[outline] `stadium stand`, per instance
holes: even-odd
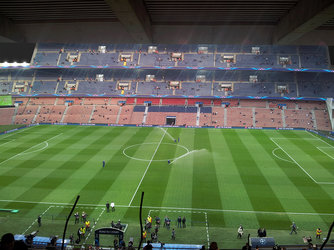
[[[168,105],[161,105],[159,97],[155,99],[138,98],[140,103],[144,103],[147,100],[154,100],[155,103],[148,107],[141,105],[127,104],[123,105],[119,105],[119,101],[124,101],[127,99],[115,98],[110,99],[102,98],[47,98],[16,98],[15,101],[21,103],[16,108],[4,109],[0,109],[2,113],[2,123],[11,124],[14,116],[14,124],[47,123],[57,123],[61,122],[72,123],[135,124],[158,125],[166,125],[166,117],[175,117],[175,125],[186,126],[240,127],[263,127],[286,128],[304,128],[331,131],[331,125],[327,108],[324,102],[308,101],[286,101],[282,102],[278,100],[241,100],[229,99],[227,103],[225,100],[219,102],[229,104],[225,107],[210,105],[214,100],[201,100],[207,105],[199,108],[193,105],[202,99],[166,99],[162,98],[162,103],[167,101]],[[192,106],[184,105],[191,100],[192,100]],[[200,111],[198,118],[197,111]],[[147,113],[145,120],[145,112]]]
[[[41,106],[40,110],[38,111],[37,116],[35,122],[38,123],[58,123],[60,122],[63,115],[66,107],[65,106],[55,105],[49,105],[47,106]]]
[[[253,127],[253,113],[251,108],[228,108],[227,110],[226,108],[227,116],[227,126],[247,127]]]
[[[15,109],[13,108],[1,108],[0,111],[0,125],[7,125],[12,124],[12,118],[14,114]]]
[[[94,108],[93,113],[91,120],[92,123],[102,123],[115,124],[120,107],[116,105],[111,105],[107,106],[101,105],[103,106],[95,106],[95,110]]]
[[[91,106],[69,106],[67,111],[65,110],[66,113],[62,122],[69,123],[88,123],[89,121],[89,119],[92,113],[93,107]]]
[[[150,51],[146,45],[107,45],[104,52],[98,51],[99,46],[95,44],[39,44],[33,59],[33,65],[45,67],[28,70],[5,70],[0,72],[0,93],[11,94],[15,97],[14,102],[17,107],[9,112],[2,111],[7,116],[4,123],[26,124],[47,122],[125,124],[166,125],[166,117],[175,117],[175,125],[200,126],[210,126],[271,127],[280,128],[303,127],[312,129],[331,130],[331,123],[324,98],[334,97],[334,79],[328,71],[320,72],[302,72],[303,68],[316,69],[328,69],[329,65],[327,47],[322,46],[218,45],[206,45],[199,50],[198,45],[157,45],[155,51]],[[217,67],[244,67],[248,70],[223,70]],[[101,71],[100,67],[120,67]],[[173,67],[173,70],[162,69],[158,67]],[[139,70],[130,67],[145,67]],[[289,67],[292,71],[281,71]],[[260,70],[264,68],[271,70]]]
[[[100,53],[97,51],[98,45],[75,45],[70,48],[66,49],[67,45],[57,45],[51,50],[44,48],[46,47],[50,48],[52,45],[39,44],[37,53],[33,59],[33,65],[51,66],[55,66],[59,65],[63,66],[78,65],[85,66],[89,65],[104,66],[130,66],[159,67],[229,67],[264,67],[283,68],[287,67],[294,68],[314,68],[325,69],[329,67],[329,61],[327,57],[327,47],[323,46],[261,46],[255,45],[251,46],[229,45],[206,45],[208,49],[205,54],[198,52],[198,46],[190,45],[159,45],[154,53],[149,53],[147,45],[138,45],[128,46],[107,44],[105,53]],[[253,47],[260,49],[255,52],[253,51]],[[280,61],[280,57],[287,58],[282,61]]]
[[[266,109],[256,108],[255,111],[255,116],[256,118],[255,123],[256,127],[267,127],[282,128],[283,126],[282,117],[282,113],[280,109]]]
[[[131,124],[131,120],[133,112],[133,108],[135,107],[132,106],[125,106],[124,108],[123,106],[121,112],[119,116],[118,124]],[[135,124],[139,124],[137,123],[132,123]]]

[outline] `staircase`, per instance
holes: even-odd
[[[29,85],[29,89],[28,94],[31,94],[31,91],[33,87],[36,77],[36,71],[33,75],[32,81],[31,84],[31,88]]]
[[[41,107],[41,105],[39,105],[35,115],[32,121],[32,124],[34,124],[37,118],[38,113],[39,114]]]
[[[91,123],[91,120],[93,116],[96,106],[94,103],[92,111],[90,115],[88,123]]]
[[[313,126],[316,131],[317,129],[317,123],[314,110],[311,110],[312,116]]]
[[[147,115],[148,113],[148,108],[150,107],[147,106],[146,105],[144,114],[142,124],[143,126],[146,122]]]
[[[282,122],[283,128],[286,128],[285,114],[285,110],[283,109],[281,110]]]
[[[120,106],[120,108],[118,112],[116,120],[116,124],[119,124],[120,115],[122,111],[122,106]]]
[[[327,108],[328,112],[331,125],[331,128],[333,132],[334,130],[334,119],[333,115],[334,107],[334,103],[333,98],[327,98],[326,103]]]
[[[197,110],[196,122],[196,126],[199,126],[200,122],[200,107],[198,107]]]
[[[15,109],[12,119],[12,124],[15,124],[15,120],[18,110],[19,107],[17,106]]]
[[[70,106],[66,106],[66,108],[61,119],[60,123],[63,123],[65,117],[68,109],[69,107]]]
[[[224,108],[224,125],[226,128],[227,124],[227,110],[228,109]]]

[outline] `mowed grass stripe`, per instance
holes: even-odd
[[[223,209],[222,205],[221,196],[219,189],[217,175],[216,170],[212,156],[213,149],[211,143],[209,139],[209,134],[208,129],[195,129],[194,146],[196,150],[206,149],[208,153],[202,154],[194,154],[193,176],[192,195],[192,207],[197,208],[204,208]],[[191,215],[193,221],[204,221],[203,216],[199,217],[200,216],[194,213]],[[222,215],[220,218],[215,218],[217,219],[216,223],[218,223],[223,226],[225,225],[224,218]],[[202,226],[206,226],[203,223]]]
[[[5,145],[5,147],[1,147],[0,150],[1,154],[0,155],[0,164],[7,159],[21,153],[29,148],[34,146],[47,140],[60,133],[61,132],[53,133],[52,134],[47,132],[47,128],[38,126],[36,126],[31,129],[30,129],[26,132],[20,133],[16,135],[16,134],[11,137],[10,137],[5,141],[7,142],[10,140],[15,140]],[[36,133],[29,134],[28,132],[32,131],[33,128],[35,130],[33,131],[38,131],[38,134]],[[52,131],[57,131],[56,130],[48,129]]]
[[[280,201],[276,196],[266,179],[261,172],[257,163],[254,158],[262,157],[260,155],[252,156],[249,152],[247,148],[252,146],[246,138],[241,139],[242,135],[245,131],[241,130],[232,130],[227,133],[223,133],[224,137],[227,142],[234,161],[238,169],[239,174],[243,182],[254,210],[259,211],[285,211]],[[271,225],[275,225],[276,221],[270,216],[262,214],[256,214],[260,227],[268,227]],[[284,214],[280,218],[279,225],[285,225],[291,222],[288,216]]]
[[[156,159],[158,160],[165,157],[164,155],[160,155],[159,152],[161,144],[166,143],[170,143],[171,139],[166,135],[164,131],[158,128],[153,128],[159,132],[159,136],[153,141],[157,142],[147,153],[146,159],[150,159],[145,162],[145,169],[141,170],[140,174],[137,177],[136,185],[133,191],[132,196],[133,196],[148,165],[151,164],[148,170],[146,173],[145,177],[141,183],[131,204],[134,205],[140,205],[140,200],[143,191],[145,193],[144,198],[144,206],[160,206],[162,203],[163,196],[168,180],[170,170],[170,166],[168,165],[167,161],[157,162],[153,161],[149,164],[151,159],[155,160]],[[136,220],[138,215],[136,210],[130,208],[126,210],[124,217],[131,220]],[[169,150],[173,150],[171,146]],[[162,142],[159,144],[160,140]],[[141,150],[141,155],[143,152]],[[156,152],[154,156],[155,150]]]
[[[152,206],[161,207],[163,204],[163,200],[166,193],[167,186],[170,181],[173,182],[173,181],[170,177],[171,171],[174,166],[173,164],[168,164],[168,159],[172,159],[177,156],[176,153],[178,148],[177,143],[175,143],[166,133],[153,159],[154,160],[166,159],[164,160],[166,161],[152,162],[150,167],[140,187],[134,200],[133,204],[138,204],[141,193],[143,190],[145,193],[145,206]],[[180,130],[176,130],[168,129],[167,132],[173,132],[173,137],[178,138],[180,134]],[[161,136],[163,135],[164,131],[161,131]],[[151,155],[153,155],[153,151]],[[164,144],[169,143],[171,144]],[[158,145],[154,146],[157,147]],[[134,202],[137,201],[137,203]]]
[[[101,141],[101,145],[100,153],[94,154],[98,156],[99,160],[89,166],[88,164],[82,167],[72,176],[76,185],[75,193],[80,195],[80,203],[99,204],[104,204],[108,201],[118,203],[129,199],[130,191],[126,188],[128,180],[124,178],[120,186],[115,187],[114,184],[118,179],[120,174],[125,168],[127,164],[126,160],[131,161],[129,158],[122,158],[122,153],[124,146],[129,143],[132,144],[144,139],[149,136],[152,130],[136,128],[127,128],[115,127],[115,137],[108,137]],[[120,194],[126,190],[127,195],[125,198]],[[102,161],[105,160],[106,164],[105,168],[102,167]],[[111,152],[109,152],[108,148],[113,148]],[[77,180],[81,178],[81,182]],[[101,153],[101,152],[106,151],[105,153]],[[74,195],[72,191],[72,197]]]
[[[284,171],[286,175],[303,196],[306,201],[308,202],[315,212],[320,213],[333,213],[332,209],[334,206],[334,202],[332,198],[328,194],[321,186],[315,183],[310,179],[295,165],[297,164],[285,162],[278,159],[275,159],[278,166]],[[263,132],[264,137],[256,137],[259,142],[266,144],[272,143],[272,146],[275,147],[276,145],[270,141],[270,136]],[[321,216],[322,220],[328,224],[328,217]],[[268,152],[272,149],[268,148],[264,148]],[[303,207],[301,205],[299,211],[303,211]],[[291,202],[296,202],[292,200]]]
[[[126,203],[131,197],[132,191],[129,187],[129,178],[122,178],[122,180],[118,180],[118,179],[122,172],[126,169],[128,165],[131,165],[129,171],[128,176],[131,176],[131,168],[134,172],[137,168],[143,170],[147,164],[128,158],[123,155],[123,149],[127,147],[127,145],[132,145],[144,142],[146,138],[154,138],[154,129],[128,128],[136,131],[135,133],[127,136],[122,136],[122,143],[124,144],[119,145],[118,150],[106,157],[107,165],[103,170],[102,166],[80,191],[80,193],[84,198],[82,202],[85,201],[95,204],[103,204],[107,201],[118,204],[122,201]],[[113,184],[117,181],[119,181],[119,186],[115,187]],[[139,180],[141,176],[135,176],[135,181]],[[136,147],[136,151],[141,147]]]
[[[317,146],[320,147],[330,147],[327,145],[319,139],[319,141],[317,140],[290,140],[290,142],[294,144],[298,149],[304,153],[303,155],[305,158],[306,154],[311,159],[314,161],[309,164],[313,165],[317,168],[316,172],[323,172],[323,177],[330,180],[331,178],[333,183],[334,183],[334,160],[329,157],[318,149],[317,150]],[[318,178],[314,178],[318,181],[324,181]],[[321,168],[323,169],[319,169],[319,167]]]
[[[49,147],[43,151],[30,154],[23,155],[18,157],[17,159],[13,158],[13,159],[4,163],[5,169],[2,165],[0,173],[1,173],[0,178],[0,187],[6,187],[7,190],[10,190],[12,188],[11,184],[15,182],[19,183],[23,190],[33,184],[32,183],[40,178],[40,172],[35,172],[35,174],[31,174],[31,172],[36,170],[42,165],[48,165],[47,161],[51,158],[45,159],[39,157],[48,153],[46,152],[52,152],[52,155],[56,154],[56,144],[61,144],[65,141],[59,137],[50,143]],[[34,179],[30,182],[24,183],[25,181],[32,179]],[[12,194],[12,198],[18,194],[14,193]],[[76,133],[83,133],[79,130],[77,130]],[[8,193],[4,192],[7,196],[8,196]],[[71,137],[68,140],[72,141]],[[72,129],[68,130],[72,132]],[[31,177],[29,178],[30,173]],[[5,191],[4,189],[1,190]]]
[[[229,130],[219,130],[219,134],[216,129],[209,129],[209,136],[213,151],[212,155],[216,171],[223,209],[230,210],[242,210],[253,211],[254,209],[247,193],[243,182],[240,176],[230,151],[228,149],[229,146],[222,133],[229,133]],[[224,214],[215,213],[210,215],[210,225],[215,225],[220,226],[219,222],[219,218],[223,215],[226,227],[236,227],[241,223],[245,227],[259,228],[259,225],[255,214],[249,213],[246,214],[242,213],[222,213]]]
[[[85,187],[89,181],[93,180],[95,175],[101,170],[105,170],[106,178],[109,174],[107,169],[111,169],[115,166],[114,162],[109,162],[108,159],[117,152],[124,142],[124,138],[130,137],[136,133],[138,129],[134,128],[126,128],[114,127],[112,134],[105,135],[103,139],[100,140],[100,145],[93,144],[86,148],[86,152],[82,152],[82,155],[86,153],[87,157],[83,162],[74,159],[71,163],[77,167],[69,172],[70,178],[59,188],[51,193],[48,197],[45,198],[46,201],[56,197],[58,200],[62,201],[65,193],[68,198],[72,198],[79,194],[81,194],[80,203],[89,203],[92,197],[96,196],[95,190],[95,186],[99,181],[99,179],[95,179],[95,183],[89,187],[91,191],[90,195],[84,195],[78,192]],[[103,169],[102,165],[103,159],[106,163],[106,167]],[[88,138],[88,141],[92,139],[96,135],[92,135]],[[78,154],[75,151],[73,155]],[[81,144],[79,148],[83,148]],[[94,147],[94,151],[90,149]]]
[[[142,181],[132,202],[132,205],[139,205],[142,192],[145,192],[144,201],[144,206],[161,206],[168,179],[170,172],[170,165],[168,165],[167,160],[159,162],[160,161],[153,161],[156,160],[165,159],[166,157],[160,147],[164,147],[164,143],[176,143],[172,141],[164,131],[159,129],[158,143],[154,144],[150,151],[147,158],[149,160],[153,159],[154,160],[150,163],[150,161],[146,161],[145,166],[145,171],[148,165],[151,165],[146,173],[145,177]],[[167,145],[170,155],[174,154],[177,146]],[[136,188],[132,191],[135,192],[144,173],[142,171],[138,179]],[[128,210],[127,215],[133,212],[132,210]],[[159,143],[162,138],[161,144]],[[155,150],[156,152],[154,156]]]
[[[141,184],[139,183],[142,178],[154,153],[158,146],[160,141],[161,141],[162,137],[166,138],[166,135],[164,136],[164,131],[159,128],[144,128],[152,132],[144,139],[144,138],[137,144],[141,144],[131,149],[131,155],[139,159],[145,159],[148,161],[130,160],[120,174],[118,178],[115,182],[112,187],[112,192],[109,192],[110,195],[104,199],[104,203],[108,198],[113,197],[117,194],[118,200],[112,200],[116,202],[116,207],[122,200],[125,201],[121,204],[128,204],[132,200],[132,205],[139,205],[139,200],[141,196],[141,189],[145,190],[144,204],[147,204],[147,198],[152,188],[149,189],[143,188],[144,183],[150,172],[153,167],[155,167],[154,162],[152,162]],[[127,209],[117,209],[118,213],[117,214],[120,218],[124,218],[125,223],[134,222],[138,222],[138,210],[133,208],[129,208]],[[143,212],[143,217],[147,216],[147,212]],[[139,186],[138,190],[137,190],[138,184]],[[132,146],[128,144],[127,146]],[[156,152],[155,156],[158,154]],[[152,187],[154,186],[152,183]]]
[[[55,165],[52,160],[54,158],[62,158],[56,155],[66,149],[63,144],[69,141],[68,146],[71,146],[74,142],[70,136],[64,140],[54,141],[51,148],[42,152],[27,155],[25,160],[21,160],[15,164],[15,168],[9,170],[9,172],[5,175],[16,177],[10,182],[17,181],[12,185],[8,185],[11,183],[7,183],[6,189],[11,190],[15,190],[11,197],[12,198],[17,196],[21,193],[26,191],[27,188],[32,186],[35,183],[40,180],[51,171],[53,165]],[[68,128],[70,133],[74,135],[81,134],[81,138],[87,131],[79,129],[75,130],[76,133],[72,133],[72,128]],[[54,155],[47,160],[42,159],[38,159],[40,155],[48,154],[47,151],[48,151]],[[62,146],[57,147],[58,143]],[[19,186],[21,188],[17,190]]]
[[[260,168],[264,176],[280,201],[285,211],[300,213],[317,213],[305,198],[304,196],[281,168],[279,164],[295,167],[292,163],[279,160],[279,159],[273,156],[272,150],[276,148],[275,144],[270,144],[264,132],[259,130],[250,130],[246,131],[253,137],[251,141],[252,146],[249,150],[253,155],[257,154],[262,156],[258,161],[260,163]],[[320,216],[312,216],[312,219],[306,217],[310,216],[297,215],[288,215],[291,221],[298,221],[299,226],[303,225],[304,226],[309,225],[310,221],[314,222],[317,221],[319,226],[325,226]],[[289,224],[275,225],[280,229],[289,228]],[[280,216],[274,215],[272,217],[278,217]],[[280,222],[280,219],[276,220]]]
[[[42,200],[48,195],[51,190],[55,189],[61,185],[68,177],[68,169],[71,164],[73,159],[80,158],[83,164],[86,159],[90,158],[88,152],[94,153],[92,148],[89,148],[92,145],[98,146],[102,138],[109,134],[115,133],[113,129],[109,130],[105,130],[105,133],[99,136],[94,138],[95,140],[90,141],[90,144],[87,144],[86,147],[76,154],[69,160],[64,162],[60,165],[50,171],[48,171],[46,175],[30,186],[25,188],[27,190],[15,199],[20,200],[35,200],[37,195],[38,200]],[[89,127],[78,133],[82,133],[82,141],[88,136],[96,131],[96,128],[89,128]],[[58,155],[59,158],[61,158],[61,152],[66,151],[66,147],[58,152],[55,152],[55,157]],[[10,203],[7,207],[14,205]],[[70,136],[67,140],[72,140]],[[75,142],[80,144],[80,141]]]
[[[194,153],[188,155],[173,162],[170,166],[165,166],[170,168],[170,175],[165,177],[168,178],[168,182],[165,188],[163,195],[163,199],[161,205],[163,207],[192,207],[192,186],[193,182],[191,178],[193,174],[193,162]],[[180,138],[180,142],[177,143],[177,145],[182,145],[188,148],[190,152],[194,147],[194,139],[195,129],[170,128],[168,131],[175,139]],[[180,147],[176,147],[175,157],[181,155],[185,153],[184,149]],[[164,164],[166,165],[166,161]]]

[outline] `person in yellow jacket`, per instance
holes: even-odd
[[[148,215],[147,220],[149,223],[152,223],[152,218],[153,217],[149,216]]]
[[[89,231],[90,229],[90,221],[86,221],[85,224],[85,230]]]
[[[146,240],[147,234],[146,230],[145,232],[144,230],[142,236],[143,240]]]
[[[319,239],[320,239],[321,233],[322,235],[322,231],[319,227],[316,231],[316,238]]]

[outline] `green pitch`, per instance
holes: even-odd
[[[42,225],[39,229],[39,236],[62,235],[65,219],[77,195],[81,196],[76,211],[85,211],[94,229],[110,225],[110,222],[119,220],[128,225],[125,238],[126,244],[130,237],[134,237],[137,246],[139,237],[139,208],[141,193],[145,191],[143,217],[159,215],[162,221],[166,215],[172,220],[172,225],[176,230],[176,242],[208,245],[208,241],[217,241],[220,248],[239,248],[246,243],[246,235],[256,236],[256,232],[259,227],[266,227],[268,236],[273,236],[279,244],[303,244],[302,235],[311,235],[314,239],[317,226],[323,230],[323,238],[334,218],[334,143],[304,131],[243,130],[223,129],[206,129],[114,127],[58,126],[46,126],[42,125],[23,129],[16,132],[0,136],[0,209],[18,209],[19,213],[0,212],[0,234],[11,232],[17,234],[28,233],[37,229],[36,217],[42,215]],[[162,227],[159,232],[159,240],[163,242],[171,242],[171,232]],[[187,220],[187,228],[178,229],[176,223],[177,216],[185,216]],[[75,225],[72,217],[66,235],[74,234],[82,223]],[[290,226],[294,220],[300,229],[298,235],[289,235]],[[107,213],[104,206],[107,201],[116,203],[116,211]],[[245,229],[244,239],[240,240],[236,239],[237,229],[241,223]],[[94,243],[93,234],[86,234],[81,243]],[[113,239],[103,236],[101,244],[110,245]],[[106,167],[102,167],[102,160],[106,160]]]
[[[0,94],[0,106],[8,106],[12,105],[12,96],[1,96]]]

